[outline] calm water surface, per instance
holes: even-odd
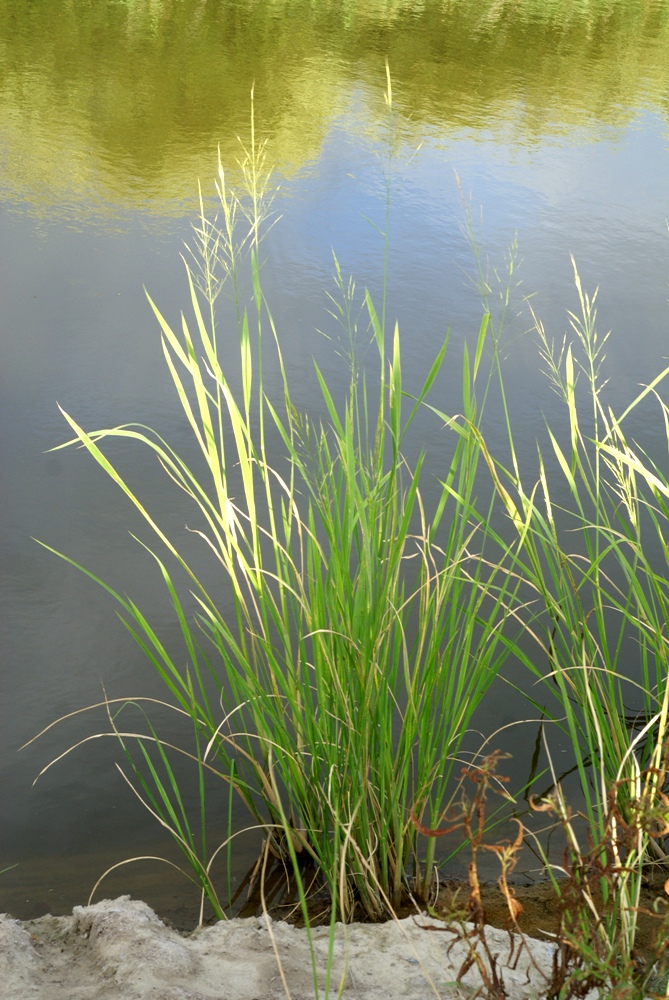
[[[335,386],[347,376],[318,330],[327,327],[326,292],[332,289],[332,248],[361,287],[380,288],[382,248],[373,224],[383,224],[389,142],[393,144],[389,313],[403,329],[408,384],[417,383],[451,325],[454,375],[438,388],[438,405],[455,410],[461,344],[477,330],[482,307],[467,278],[474,264],[462,228],[465,212],[454,171],[480,225],[481,248],[495,268],[516,236],[519,256],[518,317],[509,331],[506,368],[518,441],[531,469],[543,418],[560,421],[559,405],[542,378],[523,296],[530,295],[551,336],[561,340],[576,302],[569,254],[575,255],[586,288],[600,287],[600,328],[613,330],[608,351],[609,399],[618,404],[655,375],[667,356],[669,39],[668,2],[600,2],[345,0],[238,0],[68,0],[43,6],[20,0],[0,0],[0,290],[2,334],[2,503],[0,507],[3,725],[0,729],[3,813],[0,865],[19,865],[0,879],[0,907],[22,917],[66,910],[83,901],[100,872],[126,856],[171,853],[169,845],[129,793],[114,766],[117,750],[109,741],[89,742],[30,786],[45,763],[96,728],[94,718],[76,718],[19,753],[18,748],[54,718],[109,696],[155,692],[151,673],[101,589],[34,544],[33,536],[65,552],[140,602],[171,642],[177,635],[160,587],[129,530],[142,530],[116,490],[81,452],[45,453],[67,437],[57,402],[88,429],[141,420],[178,443],[185,440],[143,285],[173,320],[187,299],[179,254],[195,210],[198,177],[209,199],[218,148],[231,179],[237,177],[238,136],[249,139],[250,91],[255,84],[255,118],[281,187],[276,206],[282,217],[265,243],[265,280],[300,405],[315,408],[312,357],[327,367]],[[128,449],[114,455],[172,531],[181,532],[186,514],[144,455]],[[181,883],[147,862],[116,874],[105,892],[129,891],[176,915]],[[518,707],[497,698],[480,719],[483,730],[513,719]],[[630,432],[653,450],[662,429],[641,415]],[[386,56],[393,76],[395,118],[391,132],[383,99]],[[512,738],[518,779],[535,735],[529,732]],[[426,424],[423,439],[436,455],[442,431]],[[253,859],[253,843],[240,850],[239,871]]]

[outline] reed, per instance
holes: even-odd
[[[192,720],[193,745],[186,750],[196,769],[200,803],[197,820],[190,818],[170,758],[178,750],[148,722],[142,729],[125,729],[120,720],[132,702],[109,705],[110,726],[132,763],[135,790],[180,846],[197,881],[219,916],[225,910],[210,872],[214,852],[206,846],[207,775],[215,775],[242,799],[274,856],[312,864],[343,919],[385,917],[408,895],[428,899],[435,888],[434,841],[419,838],[410,811],[433,827],[448,803],[450,780],[473,714],[508,654],[499,627],[519,583],[503,566],[506,547],[479,509],[475,483],[485,467],[480,429],[486,380],[481,364],[489,337],[489,316],[484,314],[474,351],[464,353],[462,410],[445,418],[450,438],[438,477],[441,486],[432,511],[427,509],[422,490],[425,454],[410,465],[403,452],[405,438],[440,373],[448,347],[445,339],[419,391],[410,396],[403,384],[400,332],[386,330],[385,297],[378,310],[367,291],[362,298],[376,364],[361,369],[353,362],[345,400],[335,400],[320,368],[313,369],[326,418],[318,422],[294,406],[278,333],[262,289],[259,253],[262,233],[270,221],[270,189],[262,153],[253,142],[242,164],[245,194],[230,193],[220,164],[217,187],[220,211],[214,221],[202,215],[185,269],[192,318],[175,331],[151,299],[167,364],[205,476],[155,432],[137,424],[89,432],[64,413],[77,445],[83,445],[140,512],[156,541],[147,547],[169,595],[188,656],[183,667],[135,603],[98,581],[116,599],[127,627],[164,683],[172,708]],[[179,539],[169,537],[109,459],[104,448],[115,438],[145,448],[192,503],[201,545],[219,569],[215,592],[200,580]],[[355,287],[337,269],[333,308],[351,345],[359,337],[352,318]],[[220,330],[215,301],[226,283],[236,304],[237,328]],[[263,385],[270,350],[283,387],[283,398],[270,398]],[[198,609],[192,618],[176,579],[185,575]],[[239,383],[229,380],[224,360],[237,352]],[[269,454],[278,434],[284,455]]]
[[[666,568],[669,477],[625,436],[625,420],[654,395],[669,439],[669,410],[657,394],[667,368],[618,415],[603,403],[604,343],[596,328],[596,296],[587,296],[574,269],[580,312],[571,316],[574,343],[555,348],[537,318],[535,325],[549,380],[566,405],[566,441],[548,427],[549,453],[538,452],[538,479],[525,484],[506,403],[499,348],[502,330],[493,317],[483,268],[478,278],[485,309],[475,345],[462,354],[462,396],[450,411],[429,401],[449,350],[446,337],[418,391],[409,394],[403,383],[401,332],[387,329],[385,288],[378,308],[366,290],[359,321],[355,286],[335,264],[336,293],[330,301],[351,361],[346,397],[336,399],[321,369],[313,367],[323,418],[299,411],[278,332],[263,292],[260,253],[262,236],[273,222],[271,186],[262,151],[253,141],[239,168],[245,184],[241,194],[230,191],[219,163],[217,217],[201,212],[194,247],[184,260],[191,316],[174,329],[149,297],[179,405],[192,435],[192,450],[180,454],[154,430],[135,424],[89,432],[64,413],[74,437],[63,446],[82,444],[141,514],[153,541],[143,543],[166,588],[187,656],[172,651],[136,603],[87,571],[116,600],[123,620],[165,687],[165,705],[190,723],[193,743],[179,747],[152,722],[151,698],[106,702],[110,733],[124,748],[134,791],[179,844],[195,881],[219,918],[227,908],[213,869],[223,852],[230,863],[234,832],[209,844],[208,804],[240,797],[263,836],[262,867],[275,855],[294,871],[305,920],[309,880],[328,891],[333,919],[388,918],[407,897],[428,902],[437,887],[434,832],[448,812],[465,738],[477,707],[509,656],[521,661],[537,683],[529,700],[569,736],[579,777],[583,814],[603,872],[598,887],[603,902],[596,951],[601,968],[634,950],[641,878],[649,859],[665,864],[669,585]],[[107,455],[115,439],[144,448],[190,501],[194,518],[189,536],[170,537]],[[428,412],[444,424],[444,457],[429,456],[440,487],[428,508],[423,451],[409,463],[404,446],[418,415]],[[493,382],[502,401],[510,459],[502,463],[487,447],[482,424]],[[197,803],[194,811],[176,773],[175,754],[192,762]],[[576,837],[556,776],[553,806],[567,838]],[[235,305],[233,328],[221,327],[216,300],[226,286]],[[375,362],[360,366],[355,360],[362,328],[368,329]],[[197,574],[202,551],[216,568],[214,588]],[[516,261],[512,253],[500,317],[504,323]],[[270,370],[279,376],[279,395],[268,391]],[[495,528],[501,510],[508,521],[504,538]],[[142,726],[124,724],[139,710]],[[202,550],[191,559],[193,532]],[[492,484],[481,502],[483,478]],[[555,502],[558,481],[566,501]]]
[[[573,338],[556,348],[536,316],[534,322],[548,379],[565,405],[567,433],[561,437],[549,427],[550,453],[538,453],[539,477],[528,489],[523,482],[508,420],[511,461],[507,469],[491,462],[495,484],[516,534],[512,571],[523,579],[523,642],[514,642],[514,656],[522,659],[535,683],[526,685],[525,695],[567,735],[579,778],[580,801],[567,804],[559,776],[553,769],[553,791],[543,803],[564,829],[565,861],[557,864],[544,854],[547,871],[559,873],[554,882],[558,899],[564,890],[559,875],[579,887],[579,905],[566,912],[563,936],[575,965],[565,979],[564,991],[587,979],[605,990],[634,969],[641,886],[651,864],[666,870],[667,785],[669,580],[667,576],[667,480],[662,470],[625,436],[626,419],[655,396],[666,429],[668,411],[657,390],[669,372],[666,368],[618,414],[604,402],[604,353],[607,337],[597,332],[596,296],[585,293],[574,263],[579,312],[569,314]]]

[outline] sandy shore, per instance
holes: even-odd
[[[315,1000],[307,932],[283,923],[267,923],[260,918],[236,919],[182,934],[166,926],[145,903],[125,897],[85,907],[75,907],[71,916],[49,917],[23,922],[0,916],[0,997],[4,1000],[193,1000],[279,1000],[288,994],[295,1000]],[[464,948],[450,933],[421,930],[419,923],[436,925],[431,919],[409,918],[392,924],[337,926],[331,994],[335,998],[343,977],[343,1000],[426,1000],[437,997],[446,1000],[471,996],[481,981],[474,969],[464,979],[469,988],[454,986],[455,975],[465,956]],[[509,934],[490,927],[489,940],[503,967],[508,996],[517,1000],[541,996],[543,979],[524,953],[509,962]],[[328,947],[328,928],[312,931],[321,998],[324,994]],[[531,941],[532,954],[540,969],[550,970],[552,951],[548,942]]]

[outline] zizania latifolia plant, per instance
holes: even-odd
[[[570,740],[582,797],[582,815],[572,813],[553,767],[553,790],[538,807],[550,813],[562,828],[566,844],[563,864],[556,865],[543,855],[563,911],[560,939],[562,962],[551,997],[583,996],[595,986],[609,996],[612,982],[620,985],[620,996],[640,996],[645,974],[636,954],[642,883],[655,866],[664,884],[668,867],[669,801],[667,790],[669,735],[669,580],[667,576],[669,485],[666,473],[625,436],[624,422],[635,409],[656,400],[669,443],[669,411],[657,393],[669,370],[665,368],[618,416],[604,404],[603,351],[607,338],[597,334],[595,296],[585,294],[574,264],[580,314],[569,314],[575,341],[556,350],[538,319],[535,323],[548,378],[567,409],[567,443],[548,428],[551,455],[539,453],[539,480],[526,489],[506,417],[512,459],[508,469],[491,465],[498,493],[517,534],[517,545],[510,551],[512,571],[521,579],[523,639],[513,650],[538,682],[529,688],[536,707],[548,712]],[[556,503],[556,483],[562,480],[561,504]]]
[[[167,647],[137,604],[91,574],[120,604],[122,619],[166,687],[169,708],[192,727],[193,745],[177,747],[150,718],[152,699],[105,700],[111,727],[132,768],[134,791],[182,849],[193,879],[219,918],[227,907],[213,867],[224,851],[229,867],[234,833],[209,845],[208,805],[242,798],[253,826],[263,830],[262,872],[274,856],[293,874],[307,927],[307,881],[328,893],[331,921],[392,916],[407,897],[430,904],[436,888],[435,838],[456,822],[474,851],[469,913],[484,944],[475,853],[495,851],[503,862],[502,887],[515,931],[519,912],[506,879],[522,844],[482,841],[483,794],[454,812],[451,800],[473,714],[509,655],[529,670],[528,700],[570,740],[580,787],[580,816],[571,812],[556,773],[550,790],[536,806],[561,828],[567,848],[561,866],[538,850],[561,901],[560,951],[546,995],[561,1000],[598,988],[602,996],[638,996],[669,976],[665,967],[643,972],[637,958],[641,887],[652,862],[666,872],[668,859],[669,615],[669,477],[624,434],[628,415],[656,399],[669,442],[669,409],[657,395],[666,368],[618,416],[603,402],[603,339],[597,334],[595,300],[586,294],[574,269],[581,313],[571,316],[575,343],[557,349],[535,321],[548,377],[567,409],[566,440],[547,428],[548,449],[538,453],[538,474],[528,488],[514,444],[499,358],[500,324],[493,321],[492,288],[474,245],[484,316],[473,351],[464,348],[459,413],[449,416],[428,400],[446,358],[446,338],[421,386],[411,394],[403,385],[400,330],[387,331],[385,283],[379,310],[365,291],[361,322],[353,285],[335,264],[337,294],[331,300],[351,361],[347,391],[337,401],[318,365],[313,372],[324,420],[300,412],[261,282],[260,243],[271,221],[271,187],[252,133],[251,148],[242,163],[245,195],[231,194],[219,166],[219,215],[210,221],[202,208],[195,249],[185,262],[192,316],[174,330],[151,299],[169,371],[192,437],[192,450],[179,454],[157,433],[139,424],[89,432],[64,415],[80,443],[121,488],[154,534],[148,550],[164,583],[183,639],[178,653]],[[180,539],[168,536],[104,452],[110,438],[147,448],[192,504],[194,521]],[[403,448],[419,413],[444,423],[444,467],[431,453],[433,507],[423,498],[424,453],[410,465]],[[502,463],[488,450],[481,427],[492,379],[506,423],[509,459]],[[369,331],[376,364],[354,363],[361,326]],[[232,328],[221,329],[217,300],[226,285],[234,303]],[[470,772],[488,788],[494,755]],[[502,995],[492,954],[488,994]],[[193,766],[195,781],[184,791],[181,761]],[[509,293],[502,283],[501,323],[509,307]],[[278,391],[269,394],[268,350]],[[204,553],[213,563],[205,578],[198,570]],[[140,713],[144,728],[123,724]],[[494,528],[505,514],[504,538]]]
[[[265,835],[265,850],[300,869],[302,860],[312,864],[340,919],[388,917],[408,894],[427,900],[436,888],[434,840],[419,837],[411,812],[433,828],[446,807],[451,774],[474,712],[509,652],[498,628],[514,598],[517,578],[501,569],[505,547],[475,506],[475,483],[482,466],[482,357],[494,330],[485,314],[473,355],[464,351],[462,413],[447,418],[449,455],[441,469],[430,463],[442,486],[433,510],[427,510],[421,493],[424,454],[410,468],[402,444],[443,365],[447,345],[444,341],[420,389],[412,396],[403,388],[400,332],[387,336],[384,299],[378,312],[368,292],[363,302],[376,360],[376,376],[352,366],[346,399],[336,402],[319,367],[314,372],[328,422],[316,423],[294,405],[280,341],[262,291],[259,249],[270,194],[261,151],[253,144],[243,164],[247,196],[232,195],[219,168],[220,217],[210,222],[202,210],[195,253],[185,261],[192,316],[175,331],[150,299],[161,333],[164,356],[206,474],[202,475],[154,431],[135,424],[90,433],[65,414],[77,442],[83,445],[141,513],[160,545],[149,549],[169,594],[187,653],[187,664],[168,650],[137,604],[100,582],[120,604],[122,619],[163,681],[175,711],[193,720],[194,748],[181,750],[194,760],[200,797],[199,817],[193,825],[174,772],[174,747],[149,724],[147,731],[125,730],[120,717],[135,701],[108,706],[112,732],[120,739],[135,771],[135,790],[184,851],[193,877],[219,917],[225,908],[212,875],[212,861],[229,842],[209,848],[205,834],[208,774],[221,778],[219,797],[238,794]],[[213,590],[202,583],[178,539],[167,536],[104,452],[109,439],[122,439],[147,449],[192,502],[198,525],[192,526],[218,570]],[[351,342],[356,339],[352,286],[336,267],[338,293],[333,308]],[[237,325],[232,331],[219,329],[215,300],[226,282],[236,303]],[[283,386],[282,398],[269,398],[262,380],[268,348],[273,349]],[[225,360],[238,352],[239,382],[229,378]],[[192,597],[181,594],[176,579],[186,572]],[[198,610],[192,618],[185,607],[194,597]],[[251,290],[248,304],[241,298],[245,280]]]

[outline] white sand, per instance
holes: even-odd
[[[106,900],[88,907],[75,907],[71,917],[44,917],[23,923],[0,915],[0,999],[7,1000],[197,1000],[278,1000],[286,995],[272,943],[273,935],[288,989],[293,1000],[315,1000],[307,932],[283,923],[271,922],[271,932],[263,918],[235,919],[183,935],[165,926],[146,904],[125,896],[113,901]],[[481,982],[474,970],[464,978],[470,989],[454,986],[454,978],[466,952],[451,933],[420,930],[418,923],[437,925],[429,918],[412,918],[380,925],[337,925],[331,995],[335,1000],[340,979],[344,976],[343,1000],[421,1000],[471,997]],[[508,996],[517,999],[541,996],[543,980],[524,952],[504,976]],[[313,931],[320,994],[323,998],[328,947],[328,928]],[[490,927],[488,937],[503,966],[509,964],[509,934]],[[532,940],[532,953],[540,968],[550,972],[552,952],[550,944]]]

